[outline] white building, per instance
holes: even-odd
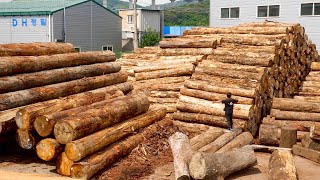
[[[263,21],[268,20],[273,21],[295,23],[299,23],[304,26],[309,37],[317,46],[318,49],[320,49],[320,0],[262,0],[258,1],[252,0],[210,0],[210,27],[221,27],[234,26],[244,22],[248,22]]]

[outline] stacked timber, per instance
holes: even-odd
[[[190,80],[187,80],[180,92],[181,96],[177,105],[178,112],[173,115],[176,120],[207,124],[222,127],[226,127],[226,121],[224,118],[224,105],[220,101],[226,98],[227,91],[231,93],[234,99],[240,100],[235,106],[233,115],[235,119],[235,127],[240,127],[249,130],[252,134],[256,134],[263,118],[270,113],[272,101],[273,97],[292,97],[302,84],[302,82],[310,70],[311,62],[316,61],[318,54],[316,50],[316,46],[310,41],[304,31],[304,28],[298,24],[290,24],[270,22],[262,23],[250,23],[233,27],[225,28],[197,28],[186,31],[182,39],[193,39],[196,41],[200,41],[204,39],[221,39],[221,44],[197,66]]]

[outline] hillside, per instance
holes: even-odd
[[[165,26],[209,26],[209,15],[210,1],[208,0],[203,0],[205,1],[191,3],[179,6],[167,8],[164,13],[165,17],[164,20]]]

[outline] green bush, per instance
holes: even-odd
[[[160,41],[161,40],[160,35],[159,33],[149,28],[146,33],[142,36],[140,47],[153,46],[157,45]]]

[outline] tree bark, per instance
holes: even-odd
[[[214,127],[211,126],[202,124],[195,123],[181,122],[183,121],[174,120],[173,123],[174,126],[178,128],[178,130],[184,133],[189,134],[191,133],[192,134],[198,135]]]
[[[18,111],[15,119],[18,127],[21,129],[30,129],[33,127],[33,123],[36,119],[36,118],[41,116],[44,115],[62,111],[70,109],[88,105],[97,102],[105,100],[114,97],[122,96],[123,92],[119,90],[117,90],[107,91],[108,88],[101,88],[99,89],[74,95],[68,96],[64,98],[58,100],[54,103],[45,103],[41,105],[38,106],[22,108],[22,109]],[[41,127],[44,124],[40,124]]]
[[[123,72],[114,73],[95,77],[85,78],[57,84],[50,85],[14,92],[3,94],[0,95],[0,110],[4,110],[21,106],[27,105],[33,103],[44,101],[61,97],[90,90],[107,86],[124,82],[127,80],[127,74]]]
[[[218,180],[223,179],[237,171],[247,168],[255,164],[257,161],[255,154],[253,150],[250,146],[246,146],[239,149],[223,153],[207,153],[199,152],[194,154],[189,165],[190,175],[195,179]]]
[[[283,111],[275,109],[272,109],[270,115],[275,118],[281,120],[293,120],[310,121],[320,121],[320,114],[318,113],[301,112],[291,111]]]
[[[168,125],[172,122],[168,120],[163,120],[158,123],[151,125],[145,129],[142,133],[139,133],[128,138],[124,140],[113,144],[88,157],[80,162],[73,164],[71,171],[71,177],[76,178],[88,179],[94,175],[94,174],[118,161],[119,159],[128,154],[142,142],[148,138],[156,132],[159,128],[159,126],[164,126]]]
[[[263,120],[263,124],[276,126],[279,127],[287,126],[296,128],[299,131],[310,131],[311,126],[315,123],[311,121],[303,121],[285,120],[276,120],[275,118],[271,118],[265,117]]]
[[[245,65],[242,65],[240,66],[236,64],[223,63],[216,61],[208,60],[204,60],[196,67],[208,67],[213,68],[226,69],[238,71],[241,71],[255,73],[263,73],[265,69],[266,68],[261,67]],[[230,49],[228,49],[224,51],[230,51]]]
[[[320,123],[316,122],[311,126],[310,131],[310,137],[315,140],[320,140]]]
[[[230,151],[234,149],[237,149],[243,147],[243,146],[251,144],[253,140],[253,137],[251,133],[247,132],[243,132],[228,143],[217,151],[215,152],[218,153],[224,153]]]
[[[154,108],[145,113],[130,119],[119,124],[102,130],[90,135],[80,139],[67,143],[65,149],[66,154],[68,158],[74,161],[78,161],[91,154],[117,141],[122,138],[131,134],[138,130],[147,126],[154,123],[162,118],[166,115],[166,108]]]
[[[304,135],[301,141],[301,145],[306,148],[311,149],[318,151],[320,151],[320,142],[314,140],[309,137],[311,136],[307,134],[305,135]]]
[[[170,40],[168,39],[160,41],[159,45],[161,49],[162,48],[214,48],[216,47],[218,43],[217,40],[196,40],[188,39],[187,41],[182,39],[175,38],[174,40]],[[219,41],[220,43],[220,40]]]
[[[70,53],[75,52],[73,45],[68,43],[18,43],[16,44],[4,44],[0,45],[0,56],[35,56],[48,55],[57,54]]]
[[[315,162],[320,163],[320,151],[313,150],[311,149],[305,148],[299,145],[294,145],[292,150],[294,155],[298,155]]]
[[[293,145],[297,143],[297,129],[292,127],[281,127],[281,133],[280,138],[279,147],[290,148],[292,148]]]
[[[187,96],[193,97],[201,99],[209,100],[215,102],[220,103],[221,101],[226,99],[226,94],[215,93],[213,92],[209,92],[201,90],[193,89],[189,89],[184,87],[180,89],[180,94]],[[253,100],[252,98],[248,98],[239,96],[234,96],[231,98],[237,99],[239,104],[246,104],[251,105],[253,104]]]
[[[267,27],[269,28],[263,27],[254,27],[246,26],[244,27],[238,26],[234,27],[228,28],[194,28],[190,30],[185,31],[184,34],[185,35],[192,35],[211,34],[255,34],[268,35],[272,35],[285,34],[286,32],[287,27]]]
[[[175,178],[177,180],[185,180],[190,179],[190,176],[188,166],[192,156],[195,152],[192,150],[189,139],[188,138],[185,134],[178,132],[175,133],[175,134],[169,137],[169,142],[172,152],[174,160],[174,164]]]
[[[234,129],[232,132],[226,133],[221,136],[214,141],[199,149],[200,152],[214,153],[217,152],[217,151],[228,143],[240,134],[243,131],[240,129]]]
[[[176,120],[187,122],[198,123],[210,125],[218,127],[227,128],[227,122],[225,117],[223,116],[218,116],[205,114],[195,113],[177,112],[176,111],[173,115],[173,118]],[[242,119],[233,119],[233,126],[236,128],[246,129],[245,128],[246,121]]]
[[[50,138],[46,138],[48,139],[44,139],[39,142],[36,147],[36,152],[39,158],[45,161],[50,161],[56,157],[63,152],[63,148],[65,148],[54,139]]]
[[[142,93],[137,93],[130,95],[125,99],[116,100],[107,104],[103,107],[95,109],[90,109],[73,117],[70,117],[63,120],[57,122],[54,127],[54,134],[59,143],[64,144],[98,131],[116,123],[136,116],[147,111],[149,109],[150,103],[146,95]]]
[[[62,152],[57,158],[56,163],[56,169],[59,174],[65,176],[71,176],[71,167],[73,166],[74,162],[72,160],[68,159],[68,158],[65,153],[66,152]]]
[[[73,67],[62,68],[32,73],[24,74],[20,74],[13,76],[4,77],[0,77],[0,93],[4,93],[42,86],[53,84],[80,79],[86,77],[98,76],[106,74],[118,72],[121,68],[120,64],[115,62],[109,63],[103,63]]]
[[[176,56],[187,55],[205,55],[212,54],[213,50],[213,48],[176,48],[174,49],[161,49],[159,53],[156,55],[163,56],[172,56],[172,55]]]
[[[190,140],[190,144],[192,149],[196,151],[203,147],[204,146],[212,142],[222,135],[224,133],[222,129],[221,128],[217,128],[213,127],[206,131],[196,136],[191,139]]]
[[[297,172],[293,158],[292,153],[289,151],[285,151],[277,150],[271,154],[271,156],[269,160],[269,166],[268,179],[271,180],[277,180],[281,179],[286,180],[297,180]]]
[[[272,108],[284,111],[289,111],[308,112],[320,112],[320,103],[310,102],[302,101],[294,99],[284,98],[273,98]]]
[[[185,87],[192,89],[195,89],[204,91],[217,93],[222,94],[227,94],[229,91],[232,95],[236,96],[240,96],[250,98],[255,98],[256,94],[256,91],[252,89],[232,88],[215,86],[210,84],[207,82],[191,80],[189,80],[185,82]]]
[[[136,72],[135,77],[137,81],[142,80],[151,79],[167,77],[174,77],[181,76],[192,75],[193,71],[193,65],[190,65],[188,68],[184,67],[177,68],[165,70],[154,71],[150,72],[137,73]]]
[[[212,60],[217,61],[223,63],[229,63],[233,64],[246,65],[262,67],[267,67],[271,65],[273,60],[272,58],[267,59],[265,58],[253,58],[249,57],[239,58],[231,56],[225,56],[215,55],[213,52],[213,54],[208,56],[208,60]]]
[[[175,64],[169,65],[171,64],[167,65],[163,65],[157,64],[149,66],[138,66],[134,68],[134,72],[137,73],[143,73],[155,71],[166,70],[179,68],[183,67],[184,68],[186,68],[190,67],[191,63],[192,65],[191,61],[189,65],[189,63]],[[179,62],[178,60],[177,63]]]
[[[54,125],[60,120],[67,119],[65,118],[71,117],[91,109],[102,107],[106,105],[107,103],[115,101],[115,100],[124,99],[126,98],[123,94],[116,91],[116,93],[112,95],[110,94],[109,98],[105,98],[104,100],[96,102],[91,104],[86,105],[62,111],[53,112],[55,111],[53,111],[47,114],[43,113],[43,115],[38,115],[35,120],[33,126],[34,124],[34,128],[40,136],[45,137],[46,137],[52,134],[53,132]],[[42,112],[41,109],[40,112]]]
[[[69,67],[83,65],[98,63],[109,62],[117,60],[113,52],[83,52],[81,53],[77,53],[59,54],[48,56],[42,56],[20,57],[2,57],[0,64],[1,69],[0,76],[6,76],[16,74],[27,73],[39,71],[52,69]]]

